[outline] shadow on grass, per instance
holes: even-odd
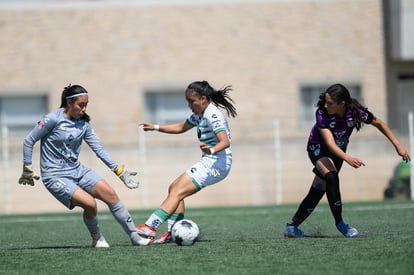
[[[337,235],[328,235],[317,234],[313,235],[309,235],[306,237],[304,238],[315,238],[338,239],[354,239],[365,238],[368,236],[363,235],[359,235],[355,237],[349,238],[343,236]]]
[[[55,250],[64,249],[89,249],[105,250],[105,248],[100,248],[98,249],[88,245],[58,245],[54,246],[46,246],[26,247],[17,247],[5,249],[8,250],[12,251],[25,250],[50,250],[57,249]],[[112,245],[109,249],[111,248],[124,247],[130,247],[133,245],[129,244],[118,244],[114,245]],[[206,243],[213,242],[216,240],[209,240],[203,239],[201,240],[197,240],[196,243]],[[160,244],[152,244],[149,246],[155,246],[172,245],[176,245],[173,241],[172,243]]]

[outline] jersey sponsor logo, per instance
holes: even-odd
[[[341,138],[336,140],[335,141],[335,142],[337,146],[342,148],[343,147],[345,146],[347,142],[346,143],[346,139]]]
[[[341,131],[334,132],[335,137],[337,138],[341,138],[346,132],[345,130]]]
[[[211,177],[212,176],[215,177],[220,176],[220,170],[218,169],[212,168],[214,169],[211,169],[209,173]]]
[[[76,155],[73,151],[69,144],[65,144],[66,147],[60,149],[61,159],[60,157],[59,163],[62,164],[73,164],[77,162],[78,160]]]
[[[72,157],[68,157],[70,158],[61,158],[59,161],[60,164],[73,164],[77,162],[77,159]]]

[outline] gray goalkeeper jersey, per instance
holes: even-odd
[[[24,165],[32,165],[32,156],[34,144],[41,139],[40,154],[40,163],[42,175],[49,173],[63,173],[77,168],[80,164],[78,160],[83,139],[87,143],[96,155],[112,170],[116,169],[117,165],[101,144],[97,136],[96,136],[90,123],[82,119],[69,119],[65,113],[63,108],[59,108],[43,117],[24,140],[23,151],[23,159]]]

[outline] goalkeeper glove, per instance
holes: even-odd
[[[133,189],[138,188],[139,184],[140,183],[131,178],[131,176],[133,176],[137,175],[137,172],[135,172],[129,171],[124,169],[124,166],[118,166],[114,171],[115,173],[123,182],[129,189]]]
[[[32,169],[32,167],[30,164],[29,166],[23,165],[23,172],[20,178],[19,179],[19,184],[28,185],[34,186],[34,180],[38,180],[41,178],[35,174]]]

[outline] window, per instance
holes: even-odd
[[[328,85],[302,85],[300,88],[300,106],[299,110],[300,110],[299,116],[300,124],[300,128],[310,128],[315,122],[315,113],[316,109],[315,105],[316,105],[319,99],[320,94],[327,89]],[[362,104],[361,97],[362,99],[361,92],[361,86],[357,84],[344,84],[348,89],[351,95],[351,97],[355,98]]]
[[[187,118],[190,115],[191,111],[188,106],[183,89],[172,89],[162,89],[162,91],[154,91],[148,90],[145,93],[145,97],[146,109],[145,118],[149,121],[156,123],[173,123],[180,122]]]
[[[24,97],[20,96],[0,96],[0,123],[1,127],[7,127],[8,131],[10,137],[15,138],[21,138],[27,135],[30,130],[34,127],[38,120],[46,113],[47,109],[47,97],[43,95],[39,96],[28,96]]]

